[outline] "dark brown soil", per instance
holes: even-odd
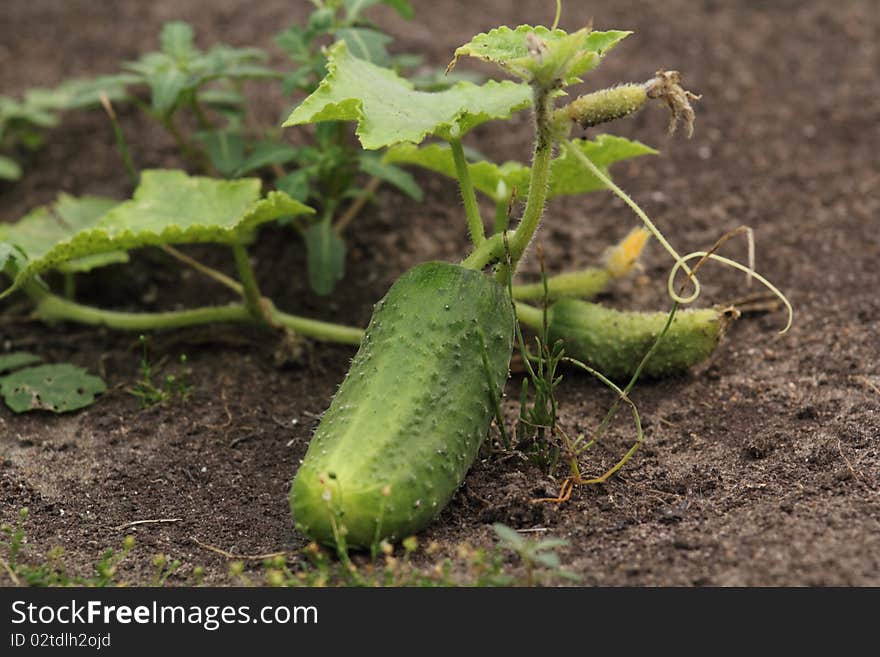
[[[665,114],[653,108],[611,130],[661,147],[664,155],[617,167],[616,179],[642,203],[680,250],[705,248],[724,232],[746,223],[756,230],[759,269],[787,292],[797,311],[791,333],[777,337],[783,314],[748,315],[735,324],[711,363],[682,378],[639,385],[634,394],[646,424],[646,443],[620,474],[604,486],[579,488],[563,506],[529,505],[529,498],[556,493],[559,483],[517,456],[479,461],[456,497],[425,535],[451,552],[458,543],[489,544],[494,521],[570,539],[562,559],[591,585],[880,585],[880,296],[880,238],[876,127],[880,118],[876,72],[880,23],[872,0],[747,2],[619,1],[567,2],[563,25],[575,26],[593,16],[597,25],[636,31],[591,78],[592,85],[649,78],[658,67],[681,69],[688,86],[702,93],[694,140],[664,137]],[[351,348],[315,344],[298,367],[276,365],[278,346],[267,332],[230,327],[155,335],[151,351],[155,362],[188,354],[186,378],[194,387],[190,399],[142,410],[126,389],[139,377],[136,335],[20,322],[9,305],[0,332],[4,349],[28,348],[50,359],[72,361],[103,373],[113,390],[87,411],[61,417],[0,411],[0,520],[11,521],[22,506],[29,506],[27,558],[38,562],[54,544],[63,546],[74,571],[86,573],[101,551],[133,531],[140,546],[124,572],[131,581],[149,581],[156,551],[182,560],[184,577],[199,563],[207,568],[207,581],[224,582],[227,562],[193,543],[194,538],[230,551],[248,554],[300,549],[307,541],[293,530],[285,495],[315,423],[345,372]],[[309,2],[210,0],[98,3],[88,0],[6,0],[0,37],[0,90],[8,95],[75,76],[105,73],[153,46],[161,22],[178,17],[193,22],[203,47],[218,41],[271,47],[271,35],[307,13]],[[417,206],[385,190],[352,230],[352,257],[343,288],[326,304],[307,291],[301,246],[280,228],[266,231],[254,251],[266,293],[285,309],[363,325],[373,304],[400,273],[423,259],[455,259],[467,245],[457,193],[448,181],[422,175],[428,200]],[[128,192],[107,122],[97,113],[71,116],[29,162],[23,182],[0,186],[1,217],[10,221],[61,191],[125,196]],[[381,10],[377,17],[397,38],[397,50],[424,52],[433,65],[444,65],[456,45],[494,24],[549,21],[553,4],[493,0],[417,2],[414,24]],[[222,289],[154,254],[143,253],[130,268],[102,271],[81,283],[85,300],[119,308],[171,307],[224,299]],[[607,193],[552,202],[541,237],[553,272],[588,264],[636,223],[630,212]],[[574,433],[595,426],[611,400],[606,390],[572,371],[560,391],[562,423]],[[622,307],[666,308],[665,277],[671,261],[654,245],[647,255],[644,277],[618,286],[608,301]],[[172,143],[130,110],[122,118],[139,166],[179,166]],[[487,126],[473,135],[472,145],[497,158],[527,158],[530,138],[525,115],[506,128]],[[707,266],[702,303],[721,303],[748,292],[741,276]],[[582,467],[599,474],[627,449],[632,433],[623,420]],[[286,109],[283,99],[271,95],[261,103],[260,119],[273,122]],[[230,267],[226,253],[205,248],[196,252],[217,266]],[[130,521],[164,518],[180,520],[119,530]],[[724,252],[743,258],[745,248],[736,244]],[[509,423],[517,412],[512,401],[505,406]]]

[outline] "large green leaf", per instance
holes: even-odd
[[[246,239],[255,227],[283,216],[294,216],[314,212],[311,208],[291,198],[286,193],[275,191],[260,200],[260,181],[256,179],[243,179],[232,181],[190,176],[181,171],[167,170],[145,170],[133,199],[120,204],[108,212],[92,227],[81,230],[69,237],[50,246],[37,258],[29,258],[16,277],[13,287],[5,291],[0,297],[7,295],[29,277],[81,257],[153,245],[176,243],[215,242],[230,244]]]
[[[477,35],[469,42],[456,50],[451,66],[455,65],[460,56],[474,57],[497,65],[509,73],[529,83],[535,82],[548,87],[573,84],[581,82],[580,76],[597,66],[604,55],[631,32],[614,30],[601,32],[594,32],[586,28],[570,34],[560,29],[554,30],[541,26],[520,25],[514,29],[504,26]]]
[[[521,163],[508,161],[500,165],[484,160],[468,164],[474,187],[497,202],[505,202],[514,189],[521,196],[527,191],[530,179],[530,169]],[[576,140],[574,144],[606,173],[610,165],[619,161],[649,154],[657,154],[655,150],[638,142],[610,135],[600,135],[594,140]],[[386,163],[413,164],[455,178],[456,169],[450,148],[444,144],[431,144],[420,148],[410,144],[401,144],[388,149],[384,156]],[[552,162],[548,198],[565,195],[574,195],[605,188],[599,180],[585,171],[579,163],[571,159],[564,153]]]
[[[0,378],[0,393],[11,410],[18,413],[34,410],[44,410],[60,413],[80,409],[93,403],[97,395],[106,391],[106,386],[102,379],[90,374],[84,369],[68,364],[54,364],[31,367]]]
[[[30,260],[42,258],[54,245],[71,237],[82,230],[93,227],[110,209],[119,204],[117,200],[102,197],[88,196],[77,198],[61,193],[53,205],[38,207],[17,222],[10,224],[0,224],[0,241],[11,243],[22,249]],[[111,251],[106,253],[92,254],[66,262],[58,266],[59,270],[69,273],[88,271],[108,264],[127,261],[129,256],[123,251]]]
[[[337,282],[343,277],[345,269],[345,255],[346,249],[344,241],[335,233],[329,221],[321,221],[310,226],[305,232],[304,236],[307,249],[307,259],[309,280],[312,288],[318,295],[325,296],[332,292]]]
[[[446,138],[462,135],[475,126],[488,120],[508,118],[511,114],[530,105],[532,92],[528,87],[510,82],[489,82],[482,86],[463,81],[446,90],[434,93],[416,91],[411,83],[388,69],[384,69],[352,55],[341,40],[328,51],[328,74],[315,92],[304,100],[292,113],[283,126],[289,126],[326,121],[357,121],[357,135],[365,149],[377,149],[402,142],[418,143],[431,134]]]

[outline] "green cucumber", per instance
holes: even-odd
[[[548,310],[548,337],[551,344],[559,340],[563,341],[566,355],[582,361],[610,378],[619,381],[629,379],[664,328],[668,319],[667,312],[622,312],[593,303],[572,299],[565,299],[552,304]],[[730,313],[714,309],[678,310],[671,326],[643,370],[643,376],[659,378],[683,372],[706,359],[714,352],[730,319]],[[542,321],[541,310],[517,303],[518,317],[526,324],[540,330]]]
[[[454,264],[433,262],[419,265],[400,277],[377,306],[347,375],[318,426],[291,487],[290,505],[297,527],[313,539],[330,545],[368,547],[383,538],[399,540],[426,527],[440,512],[464,478],[485,437],[506,378],[513,345],[514,310],[506,289],[484,274]]]

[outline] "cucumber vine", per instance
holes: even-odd
[[[575,126],[592,127],[632,115],[656,99],[670,109],[670,132],[683,123],[689,137],[694,127],[696,94],[685,89],[678,71],[658,71],[645,82],[620,85],[570,98],[563,90],[580,83],[630,32],[617,30],[597,31],[587,27],[569,33],[559,28],[561,2],[552,28],[537,26],[500,27],[479,35],[456,50],[449,71],[465,56],[495,64],[511,79],[478,83],[464,78],[441,84],[402,76],[411,60],[391,57],[384,48],[387,38],[362,19],[362,10],[381,1],[315,0],[316,9],[306,26],[289,28],[278,40],[299,68],[283,76],[264,67],[260,52],[218,46],[204,53],[195,46],[192,30],[177,22],[164,28],[160,52],[147,55],[88,91],[113,89],[118,102],[131,101],[159,121],[206,177],[169,169],[135,172],[139,182],[130,200],[60,196],[56,202],[0,229],[0,269],[13,281],[0,298],[19,290],[32,301],[36,316],[48,322],[70,321],[138,332],[220,322],[247,322],[328,342],[366,345],[363,330],[286,313],[263,295],[248,254],[265,223],[286,221],[301,232],[308,250],[310,280],[317,293],[329,293],[341,277],[345,259],[341,235],[381,179],[417,199],[420,194],[413,178],[398,166],[419,166],[457,179],[472,250],[459,261],[462,268],[487,273],[510,291],[520,321],[540,331],[546,344],[560,339],[566,351],[547,346],[532,379],[543,383],[532,424],[555,423],[553,399],[557,367],[565,363],[584,369],[615,391],[619,399],[592,438],[568,439],[561,455],[570,461],[571,473],[556,501],[566,499],[575,484],[604,481],[620,468],[643,440],[638,412],[628,395],[654,355],[661,361],[657,375],[691,366],[711,353],[723,328],[719,313],[701,319],[678,310],[701,295],[696,270],[709,259],[747,272],[785,302],[791,325],[792,309],[782,293],[752,269],[709,250],[680,255],[636,202],[611,180],[609,169],[615,162],[655,153],[650,147],[618,137],[572,138]],[[189,263],[238,295],[237,303],[155,313],[106,310],[77,303],[73,284],[62,295],[45,274],[53,270],[70,277],[112,263],[124,263],[133,249],[210,242],[228,248],[237,274],[236,280],[189,259]],[[606,189],[623,199],[644,225],[610,250],[601,266],[542,278],[540,286],[513,282],[542,224],[548,199]],[[666,285],[674,307],[658,328],[656,317],[630,312],[620,319],[634,330],[614,335],[612,327],[586,326],[586,316],[602,308],[580,305],[632,270],[650,233],[675,260]],[[285,119],[283,127],[314,125],[315,146],[293,147],[284,142],[278,129],[248,132],[239,80],[256,77],[283,79],[287,89],[308,94]],[[473,156],[464,143],[469,131],[488,121],[504,121],[529,108],[535,138],[529,165],[515,162],[496,164]],[[622,460],[600,478],[581,477],[577,458],[601,435],[621,401],[632,408],[638,441]],[[188,111],[200,131],[187,137],[177,126],[178,112]],[[607,377],[597,365],[626,349],[636,355],[626,362],[614,361]],[[478,192],[493,201],[496,215],[489,223],[482,215]],[[349,147],[345,124],[352,121],[364,153]],[[698,333],[704,336],[707,349],[679,350]],[[149,104],[126,91],[139,85],[150,90]],[[274,189],[264,194],[260,179],[245,176],[254,172],[273,180]],[[683,270],[691,291],[674,289],[677,271]],[[664,343],[674,347],[681,363],[659,355]],[[385,0],[407,18],[412,13],[407,2]],[[363,188],[355,182],[361,173],[371,179]],[[611,379],[630,380],[623,388]],[[544,309],[529,303],[545,299]]]

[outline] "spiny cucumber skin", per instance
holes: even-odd
[[[499,398],[506,379],[513,345],[514,314],[506,289],[483,274],[448,263],[425,263],[405,273],[378,304],[350,370],[320,422],[291,488],[290,506],[298,528],[316,541],[335,546],[334,525],[345,528],[346,546],[367,548],[380,538],[399,540],[426,527],[441,511],[461,482],[477,455],[494,413],[490,391]],[[489,363],[488,373],[482,357],[484,343]]]
[[[566,109],[571,120],[578,123],[584,128],[588,128],[621,118],[636,111],[645,105],[647,98],[646,89],[641,85],[627,84],[616,87],[602,90],[581,96],[570,103]]]
[[[563,339],[566,355],[582,361],[613,380],[620,381],[629,379],[662,331],[668,319],[668,313],[621,312],[592,303],[569,299],[556,302],[549,310],[549,331],[550,343]],[[726,324],[724,313],[713,309],[678,311],[669,330],[643,370],[643,375],[654,379],[682,372],[708,358],[713,352],[718,344]]]

